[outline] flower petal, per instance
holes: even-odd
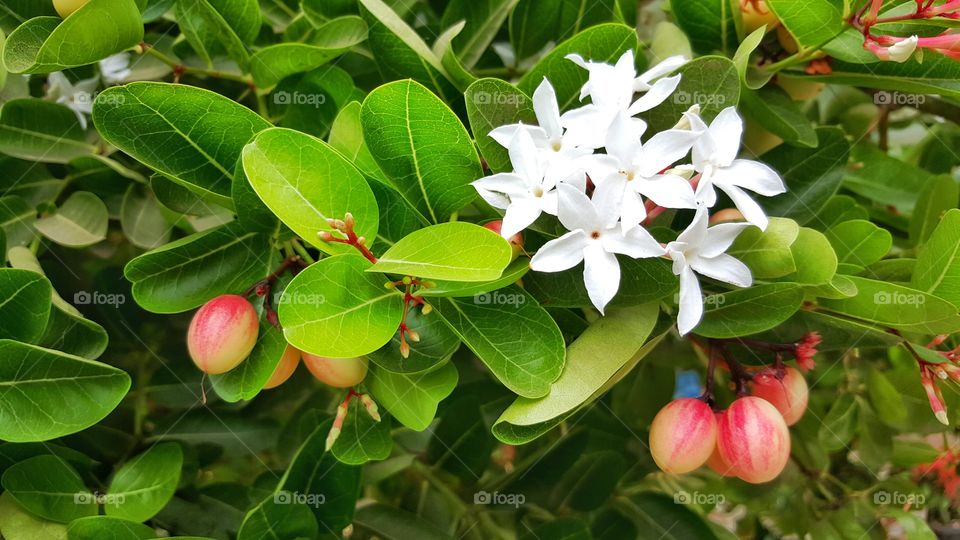
[[[736,186],[728,185],[718,185],[718,187],[727,194],[749,223],[757,226],[762,230],[766,230],[768,223],[768,219],[763,208],[744,191]]]
[[[590,226],[605,229],[614,225],[620,219],[624,197],[628,194],[626,178],[618,174],[613,174],[598,183],[592,195],[591,203],[594,208],[599,220]]]
[[[720,166],[727,166],[731,164],[739,152],[743,131],[743,122],[735,108],[731,106],[721,111],[713,121],[709,128],[710,137],[715,147],[715,152],[712,158],[713,163]]]
[[[680,277],[678,324],[678,330],[681,335],[685,335],[695,328],[702,318],[703,314],[703,302],[701,290],[697,277],[689,267],[683,267],[679,275]]]
[[[584,249],[589,242],[586,235],[581,231],[574,231],[544,244],[532,258],[530,264],[531,269],[540,272],[560,272],[571,268],[579,264],[584,259]]]
[[[782,179],[772,168],[760,162],[741,159],[737,159],[728,167],[717,169],[713,175],[713,181],[717,184],[731,184],[752,191],[765,196],[774,196],[785,192],[786,188]]]
[[[543,171],[540,164],[538,150],[528,130],[522,129],[518,129],[510,143],[508,150],[511,162],[517,173],[522,176],[528,179],[529,182],[539,184],[543,178]]]
[[[592,104],[568,111],[561,116],[561,123],[567,130],[564,137],[566,143],[568,139],[572,145],[595,149],[603,147],[606,141],[607,131],[614,117],[611,111]]]
[[[649,87],[648,91],[630,106],[628,111],[631,116],[651,110],[666,101],[677,88],[681,80],[681,75],[674,75],[676,76],[661,79]]]
[[[708,228],[706,237],[699,253],[701,257],[709,258],[714,257],[726,252],[742,231],[754,225],[747,223],[722,223]]]
[[[595,307],[603,314],[606,306],[618,291],[620,283],[620,267],[615,255],[604,250],[603,246],[598,243],[591,243],[583,251],[585,265],[584,270],[584,282],[590,298]]]
[[[697,207],[694,191],[689,182],[681,177],[673,175],[659,175],[649,179],[639,178],[632,181],[631,185],[635,191],[654,201],[657,205],[668,208],[681,209],[692,209]]]
[[[545,132],[548,138],[560,138],[563,134],[563,129],[560,123],[560,112],[555,90],[546,77],[545,77],[534,93],[533,98],[533,105],[538,122]]]
[[[712,258],[698,257],[690,262],[693,270],[700,274],[716,280],[742,287],[749,287],[752,283],[752,275],[750,269],[742,262],[730,255],[726,254],[722,254]]]
[[[627,114],[620,112],[614,119],[608,128],[605,144],[606,154],[619,160],[621,168],[631,166],[634,158],[642,149],[638,127]]]
[[[533,198],[523,198],[512,202],[506,210],[501,229],[501,234],[505,239],[509,239],[529,226],[541,215],[542,211],[540,201]]]
[[[688,130],[669,129],[658,133],[645,142],[638,157],[639,165],[639,171],[642,176],[649,177],[653,176],[668,168],[688,154],[693,146],[699,139],[702,133]]]
[[[548,139],[544,130],[541,127],[522,124],[513,124],[496,128],[490,131],[488,135],[505,148],[509,148],[512,140],[518,131],[523,129],[529,132],[534,141],[535,145],[539,148],[546,148],[548,145]]]
[[[640,195],[632,189],[627,189],[624,194],[620,214],[623,229],[628,230],[639,226],[647,217],[647,213],[644,201]],[[631,184],[636,181],[635,179]]]
[[[581,230],[590,230],[601,227],[602,222],[595,206],[585,193],[568,184],[560,184],[557,189],[559,195],[558,210],[558,217],[562,224],[570,231]]]
[[[639,92],[648,88],[650,82],[670,73],[683,66],[688,60],[682,55],[675,55],[665,59],[646,71],[637,78],[635,84],[635,90]]]
[[[697,248],[701,246],[706,238],[708,222],[708,213],[707,208],[703,206],[699,206],[693,220],[684,231],[680,233],[676,241]]]
[[[529,193],[530,185],[527,179],[515,173],[498,173],[472,182],[472,184],[478,191],[482,190],[494,192],[514,197],[523,196]]]
[[[602,241],[605,251],[627,255],[635,259],[665,256],[665,250],[644,227],[634,227],[624,232],[620,231],[609,231],[603,235]]]

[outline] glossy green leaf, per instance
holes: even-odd
[[[224,374],[210,376],[214,389],[221,398],[228,402],[234,402],[253,399],[270,379],[281,359],[287,346],[281,330],[275,327],[264,318],[261,322],[257,343],[247,359],[235,368]]]
[[[433,281],[434,286],[428,289],[422,289],[419,294],[425,297],[467,297],[487,294],[516,283],[530,272],[529,259],[521,256],[509,264],[503,271],[502,275],[496,279],[488,281],[478,282],[446,281]]]
[[[395,419],[408,428],[417,431],[424,431],[435,418],[438,404],[453,392],[458,380],[458,372],[453,363],[447,362],[436,369],[425,372],[410,374],[393,373],[372,365],[365,383],[377,403],[389,412]]]
[[[624,307],[637,305],[671,296],[678,288],[679,282],[672,272],[668,262],[654,259],[634,259],[626,257],[618,257],[621,268],[621,280],[617,296],[610,302],[610,307]],[[567,271],[552,273],[529,272],[524,278],[524,286],[542,305],[554,307],[586,308],[593,305],[589,298],[583,279],[583,264]]]
[[[53,16],[36,17],[25,22],[8,36],[3,58],[6,68],[12,73],[46,73],[93,63],[139,44],[143,38],[144,32],[139,10],[134,0],[91,0],[66,20]]]
[[[95,515],[98,511],[96,499],[86,487],[78,473],[68,464],[56,455],[41,455],[16,463],[4,472],[2,479],[3,488],[22,506],[38,517],[67,524],[74,519]]]
[[[704,299],[705,309],[703,319],[694,331],[698,335],[714,338],[729,338],[754,334],[773,328],[787,320],[799,309],[804,296],[802,288],[793,283],[771,283],[709,296]]]
[[[561,376],[551,384],[548,394],[538,398],[518,397],[502,414],[493,426],[493,433],[500,440],[508,444],[523,444],[539,436],[579,409],[597,398],[633,367],[642,355],[638,354],[644,346],[657,321],[659,311],[656,304],[646,304],[641,306],[610,311],[608,315],[594,323],[568,348],[566,366]]]
[[[702,53],[710,53],[716,51],[731,52],[736,45],[736,32],[733,9],[735,5],[726,0],[703,0],[696,2],[679,2],[671,5],[678,24],[689,36],[695,49]]]
[[[277,263],[270,248],[269,238],[260,233],[246,232],[235,222],[222,227],[183,238],[131,260],[124,269],[124,274],[133,284],[132,293],[138,304],[149,311],[160,313],[178,313],[195,308],[219,294],[238,294],[271,272]]]
[[[69,540],[101,540],[107,538],[111,540],[145,540],[157,538],[154,529],[143,524],[128,520],[109,516],[92,516],[73,520],[69,525],[67,531]]]
[[[882,90],[923,94],[936,94],[945,97],[960,98],[960,65],[954,60],[942,55],[930,54],[925,57],[922,64],[914,60],[901,64],[893,62],[880,62],[867,64],[837,60],[831,61],[831,74],[825,75],[803,77],[807,80],[834,84],[867,87]],[[862,35],[853,34],[859,41],[856,48],[862,51]]]
[[[97,149],[85,140],[84,130],[80,127],[76,115],[69,109],[62,105],[37,99],[17,99],[4,104],[0,112],[0,153],[28,160],[55,163],[66,163],[77,157],[94,153]]]
[[[838,264],[837,255],[826,236],[816,230],[804,227],[799,230],[797,238],[790,247],[797,269],[796,273],[787,277],[788,280],[803,284],[820,285],[827,283],[836,275]]]
[[[73,193],[53,214],[39,219],[34,223],[34,227],[45,237],[63,246],[78,248],[90,246],[106,239],[109,217],[107,207],[99,197],[89,192],[78,191]]]
[[[496,292],[471,298],[439,299],[435,304],[436,310],[458,336],[479,358],[499,381],[519,395],[530,398],[540,398],[550,392],[550,385],[560,377],[565,362],[565,353],[563,337],[555,322],[530,294],[515,285]],[[527,336],[538,336],[534,340]]]
[[[365,355],[383,346],[397,330],[403,316],[403,297],[398,291],[383,287],[388,280],[382,275],[367,272],[371,264],[357,254],[346,254],[324,259],[299,273],[285,289],[278,310],[285,337],[290,344],[304,351],[323,357],[347,358]]]
[[[783,218],[771,218],[767,229],[763,231],[756,227],[750,227],[742,232],[731,247],[728,253],[744,262],[750,269],[754,278],[761,279],[782,277],[796,271],[798,266],[795,262],[791,248],[799,236],[800,228],[795,221]]]
[[[476,190],[469,184],[483,176],[477,152],[465,128],[455,114],[438,98],[425,87],[413,81],[400,81],[382,86],[370,93],[364,102],[361,117],[365,140],[372,154],[395,188],[424,216],[434,223],[443,221],[476,198]]]
[[[180,445],[176,443],[162,443],[154,446],[125,463],[114,476],[108,489],[109,503],[104,506],[107,515],[141,522],[150,519],[164,507],[173,495],[179,482],[181,469],[183,464],[183,455]]]
[[[404,321],[408,328],[416,332],[421,340],[411,345],[407,358],[400,353],[400,339],[399,332],[395,333],[389,342],[379,349],[367,355],[367,358],[385,370],[397,373],[417,373],[429,370],[450,358],[460,345],[460,339],[444,322],[441,317],[433,313],[424,316],[420,307],[409,310]]]
[[[257,133],[269,127],[268,123],[252,111],[221,95],[200,88],[165,83],[137,82],[103,91],[95,100],[93,118],[98,131],[104,139],[151,168],[210,202],[232,208],[231,185],[234,170],[243,148]]]
[[[907,427],[908,414],[903,402],[903,397],[882,371],[871,369],[868,374],[866,383],[868,396],[873,407],[882,421],[890,426],[903,429]]]
[[[907,332],[926,334],[936,334],[953,332],[960,324],[960,316],[957,312],[957,307],[947,301],[919,290],[895,284],[858,277],[849,276],[858,289],[857,295],[850,298],[820,301],[823,307],[844,315],[858,318],[876,324]]]
[[[909,235],[911,241],[915,246],[926,242],[940,222],[946,212],[957,207],[960,196],[960,184],[950,176],[942,175],[934,178],[926,184],[920,194],[910,222]]]
[[[851,159],[857,163],[856,167],[851,167],[844,179],[844,187],[875,202],[895,207],[899,210],[908,213],[913,210],[919,194],[932,177],[931,173],[888,155],[877,147],[868,143],[860,143],[853,148]]]
[[[415,537],[419,540],[451,540],[451,536],[438,529],[434,524],[414,514],[379,503],[374,503],[357,509],[354,521],[355,526],[362,530],[367,531],[384,540],[404,540]]]
[[[41,519],[34,516],[20,505],[9,493],[0,494],[0,532],[6,540],[67,540],[67,527],[63,524]]]
[[[393,447],[390,431],[390,422],[389,417],[384,417],[379,421],[374,420],[367,412],[359,399],[352,399],[341,432],[330,451],[338,461],[353,465],[362,465],[370,461],[380,461],[388,458]]]
[[[161,246],[168,242],[171,234],[171,227],[163,213],[162,209],[153,193],[136,184],[131,184],[124,197],[121,212],[121,224],[124,234],[135,246],[145,249],[153,249]]]
[[[740,100],[741,84],[737,68],[731,60],[720,56],[704,56],[687,63],[677,71],[682,77],[679,85],[671,98],[642,116],[650,122],[650,130],[659,131],[670,129],[682,118],[682,114],[695,104],[700,105],[701,115],[710,120],[725,108],[736,106]]]
[[[889,251],[892,245],[892,235],[886,230],[879,227],[868,221],[862,220],[851,220],[839,224],[826,231],[826,236],[837,253],[839,262],[861,268],[865,267],[883,258]]]
[[[749,118],[789,143],[804,147],[815,148],[818,144],[818,137],[813,125],[806,117],[799,105],[785,91],[773,86],[768,86],[754,92],[746,91],[741,96],[741,105],[744,112]]]
[[[767,5],[776,15],[802,48],[818,48],[830,41],[840,33],[845,27],[845,18],[848,14],[844,0],[769,0]]]
[[[35,234],[32,225],[36,218],[36,210],[29,205],[22,197],[15,195],[0,196],[0,227],[4,232],[7,248],[26,245],[32,240]]]
[[[108,365],[55,351],[7,340],[0,340],[0,385],[18,391],[4,392],[0,400],[0,438],[15,442],[42,441],[78,432],[98,422],[114,409],[129,389],[130,377],[123,371]]]
[[[520,0],[510,17],[509,24],[510,41],[519,60],[530,58],[540,52],[551,42],[561,42],[594,25],[619,20],[621,15],[616,0]]]
[[[495,173],[512,172],[513,168],[506,148],[488,135],[495,128],[507,125],[521,123],[532,125],[537,123],[531,99],[514,85],[500,79],[486,78],[477,81],[470,85],[465,92],[466,108],[472,133],[488,168]]]
[[[475,66],[496,36],[501,27],[505,22],[519,0],[452,0],[444,11],[440,24],[446,28],[464,20],[466,24],[463,30],[453,41],[454,49],[467,68]]]
[[[0,339],[9,339],[27,342],[35,342],[42,337],[50,316],[52,289],[50,283],[43,275],[27,270],[8,268],[1,268],[0,273],[0,317],[4,322],[0,329]]]
[[[246,516],[237,536],[238,540],[259,540],[265,538],[316,538],[319,532],[317,521],[309,507],[304,504],[289,502],[277,501],[277,497],[270,497],[252,509]]]
[[[292,130],[275,128],[263,132],[243,150],[243,166],[250,184],[263,201],[282,221],[302,238],[323,250],[333,253],[352,251],[353,247],[321,241],[317,233],[332,230],[327,219],[343,219],[347,213],[353,214],[356,222],[356,233],[366,238],[375,238],[378,225],[378,211],[376,199],[362,174],[350,163],[323,141]]]
[[[368,271],[413,276],[420,278],[470,282],[490,281],[499,278],[511,260],[511,249],[509,243],[498,234],[486,228],[466,222],[454,222],[435,225],[417,231],[400,240],[386,251]]]
[[[390,183],[377,164],[364,139],[361,121],[362,104],[358,102],[350,102],[340,110],[330,130],[329,145],[342,154],[369,178],[381,181],[385,184]],[[385,212],[385,208],[381,204],[381,213]]]
[[[859,407],[853,396],[849,394],[841,394],[833,403],[824,419],[818,433],[818,439],[820,443],[827,451],[834,452],[845,449],[854,436],[856,431]]]
[[[943,216],[920,253],[912,280],[912,286],[946,300],[960,307],[960,210],[952,209]]]
[[[225,53],[241,66],[246,66],[249,60],[246,44],[252,42],[257,36],[260,26],[260,10],[257,0],[176,0],[176,17],[183,35],[197,53],[211,66],[218,55]]]

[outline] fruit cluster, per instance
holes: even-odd
[[[763,368],[750,377],[752,394],[739,397],[726,410],[715,412],[705,398],[683,398],[672,401],[659,411],[651,424],[649,440],[650,451],[657,465],[666,473],[681,474],[690,472],[705,464],[721,476],[735,476],[747,482],[756,484],[771,481],[783,471],[789,458],[791,445],[788,427],[799,421],[807,408],[808,386],[801,373],[792,367]]]

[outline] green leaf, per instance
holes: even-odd
[[[109,217],[107,207],[100,198],[89,192],[79,191],[73,193],[57,210],[54,214],[38,219],[33,225],[43,236],[61,245],[76,248],[88,247],[106,239]]]
[[[3,57],[4,64],[11,73],[46,73],[93,63],[114,54],[138,45],[143,39],[143,26],[138,8],[133,0],[92,0],[66,19],[46,16],[33,18],[21,25],[8,36]]]
[[[452,0],[445,9],[441,21],[441,26],[447,29],[462,20],[466,22],[464,29],[453,41],[454,48],[465,67],[472,68],[477,64],[481,57],[488,49],[491,43],[519,0]]]
[[[313,70],[326,64],[367,39],[368,29],[363,19],[355,16],[347,16],[330,21],[316,29],[311,39],[303,43],[282,43],[262,48],[251,57],[251,73],[258,87],[262,89],[270,89],[287,76]]]
[[[9,33],[21,24],[32,18],[42,16],[56,16],[57,14],[52,3],[41,2],[37,2],[33,0],[7,0],[0,11],[0,27],[4,32]]]
[[[327,219],[344,219],[346,213],[352,213],[356,222],[356,233],[368,239],[376,238],[379,211],[374,195],[362,174],[340,154],[322,141],[311,136],[288,129],[274,128],[263,132],[243,150],[243,166],[250,184],[270,210],[304,240],[327,252],[341,253],[355,249],[347,245],[320,241],[318,233],[332,230]]]
[[[776,15],[802,48],[809,49],[819,48],[833,39],[845,28],[846,5],[844,0],[768,0],[767,5]]]
[[[666,261],[651,259],[634,259],[622,256],[617,258],[621,267],[621,280],[617,295],[610,303],[610,307],[622,307],[633,306],[668,297],[678,290],[679,282]],[[556,307],[586,308],[593,305],[589,298],[583,279],[583,264],[563,272],[550,273],[530,272],[524,278],[524,286],[539,302],[547,306]]]
[[[823,421],[818,433],[818,439],[821,445],[829,452],[835,452],[846,448],[856,432],[859,406],[851,394],[841,394],[833,403]]]
[[[7,248],[28,245],[35,235],[32,225],[36,218],[36,210],[29,205],[22,197],[16,195],[0,196],[0,226],[5,234]]]
[[[890,283],[852,276],[847,276],[858,288],[857,295],[849,298],[821,301],[823,307],[842,314],[903,331],[924,334],[952,333],[960,324],[960,316],[957,312],[957,307],[943,299],[926,293],[920,290]]]
[[[2,482],[4,490],[12,495],[17,502],[36,516],[62,523],[68,523],[74,519],[95,515],[98,510],[96,500],[86,487],[78,473],[60,457],[52,455],[39,455],[14,464],[3,473]]]
[[[728,253],[749,266],[754,278],[762,279],[782,277],[795,272],[797,268],[791,248],[799,236],[800,228],[795,221],[783,218],[771,218],[767,229],[763,231],[756,227],[751,227],[743,231],[737,238]]]
[[[26,160],[55,163],[66,163],[77,157],[90,155],[97,149],[86,141],[84,131],[79,125],[76,115],[68,108],[60,104],[29,98],[9,101],[0,110],[0,152]]]
[[[634,50],[638,47],[637,35],[634,29],[621,24],[602,24],[583,31],[561,43],[531,69],[516,86],[527,95],[531,95],[546,76],[555,88],[560,109],[564,111],[579,103],[580,90],[587,80],[588,72],[565,58],[569,54],[576,53],[591,61],[615,63],[627,50]]]
[[[850,145],[842,131],[833,127],[821,127],[816,130],[819,143],[815,149],[810,149],[783,145],[763,155],[762,160],[780,173],[788,189],[786,193],[775,197],[759,201],[769,215],[793,218],[802,226],[817,218],[820,210],[838,192],[850,150]]]
[[[430,522],[414,514],[379,503],[375,503],[358,507],[354,520],[354,524],[363,530],[368,531],[374,536],[385,540],[406,540],[412,538],[420,540],[451,540],[451,536],[440,530]]]
[[[861,269],[882,259],[889,251],[892,246],[892,236],[889,231],[881,228],[866,220],[853,220],[843,222],[826,231],[826,236],[837,253],[839,262],[843,264],[848,264]]]
[[[183,464],[183,456],[180,444],[171,442],[157,444],[124,464],[114,476],[108,489],[109,503],[105,505],[106,515],[142,522],[151,518],[164,508],[175,492],[180,479],[180,475]]]
[[[675,540],[693,538],[700,540],[716,540],[717,536],[702,517],[682,504],[678,504],[673,498],[657,493],[645,492],[630,498],[629,502],[624,505],[623,510],[632,518],[641,531],[646,531],[649,537],[654,538]]]
[[[913,287],[945,299],[960,308],[960,210],[952,209],[945,214],[920,252],[912,281]]]
[[[62,524],[45,520],[35,517],[16,502],[10,493],[0,494],[0,532],[5,540],[67,540],[67,527]]]
[[[152,528],[140,523],[123,519],[107,516],[91,516],[73,520],[66,529],[70,540],[100,540],[107,538],[114,540],[145,540],[157,538],[156,534]]]
[[[621,19],[616,0],[520,0],[510,17],[509,26],[510,41],[519,60],[527,59],[542,51],[551,42],[561,42],[592,26]]]
[[[446,102],[452,103],[457,92],[441,61],[419,35],[389,6],[381,0],[359,0],[360,12],[370,29],[368,43],[384,80],[412,79],[429,88]]]
[[[342,106],[330,130],[329,145],[342,154],[369,178],[389,184],[389,181],[380,169],[364,140],[361,122],[362,103],[354,101]],[[385,206],[381,204],[381,214],[386,212]],[[372,186],[377,194],[376,186]]]
[[[644,114],[644,118],[649,121],[651,130],[660,131],[672,128],[692,105],[699,104],[701,108],[701,115],[708,120],[712,119],[723,109],[738,105],[742,87],[736,65],[729,59],[719,56],[704,56],[689,62],[676,71],[682,78],[673,96],[654,109]]]
[[[465,92],[466,108],[470,126],[479,149],[490,170],[495,173],[511,172],[513,168],[508,154],[508,150],[488,135],[496,127],[520,123],[534,126],[537,122],[531,99],[512,84],[499,79],[485,78],[477,81],[470,85]]]
[[[836,275],[838,264],[837,255],[827,237],[818,231],[804,227],[799,230],[796,241],[790,247],[794,261],[801,261],[795,274],[786,278],[791,281],[804,284],[819,285],[829,283]]]
[[[367,355],[367,358],[386,370],[397,373],[416,373],[429,370],[448,360],[459,347],[461,342],[457,335],[435,314],[424,315],[420,309],[410,309],[404,321],[408,328],[416,332],[420,337],[420,341],[412,345],[406,358],[400,352],[400,338],[398,331],[385,346]]]
[[[214,389],[221,398],[228,402],[234,402],[253,399],[270,379],[281,359],[287,346],[282,331],[274,326],[264,318],[260,324],[258,340],[249,357],[238,366],[226,373],[209,377]]]
[[[388,249],[368,271],[413,276],[421,278],[468,282],[480,282],[498,279],[511,260],[511,249],[508,242],[490,229],[466,222],[451,222],[431,226],[417,231],[407,236]]]
[[[940,222],[944,214],[948,211],[956,208],[960,199],[960,184],[949,175],[942,175],[934,178],[925,184],[920,194],[910,222],[909,233],[910,241],[915,245],[921,245],[926,242]]]
[[[483,175],[477,152],[465,128],[455,114],[438,98],[422,85],[410,80],[391,83],[380,87],[369,94],[364,102],[361,117],[365,139],[370,151],[398,191],[424,216],[434,223],[445,221],[453,214],[476,198],[476,191],[470,184]]]
[[[260,540],[264,538],[316,538],[319,533],[317,521],[309,507],[304,504],[294,503],[278,502],[275,497],[270,497],[252,509],[246,516],[237,535],[237,540]]]
[[[338,461],[353,465],[362,465],[370,461],[380,461],[389,458],[393,445],[390,433],[390,421],[388,416],[379,421],[374,420],[368,413],[358,398],[351,400],[341,432],[330,451]]]
[[[727,0],[704,0],[696,2],[681,2],[671,3],[671,7],[678,24],[690,38],[695,49],[702,53],[710,53],[715,51],[730,52],[735,47],[737,38],[733,10],[734,4]]]
[[[549,393],[539,398],[518,397],[502,414],[493,427],[493,435],[507,444],[523,444],[539,436],[587,404],[595,400],[634,367],[642,356],[641,352],[658,319],[659,311],[657,304],[652,303],[613,311],[594,323],[568,348],[566,366],[559,378],[550,385]]]
[[[238,223],[234,222],[218,228],[183,238],[131,260],[124,269],[125,277],[133,283],[132,293],[140,307],[156,313],[178,313],[198,307],[211,298],[223,294],[238,294],[270,273],[277,262],[267,236],[261,233],[245,232]]]
[[[931,54],[925,57],[922,64],[915,60],[911,60],[902,64],[894,62],[880,62],[865,64],[834,59],[831,63],[831,71],[830,75],[808,76],[802,79],[833,84],[866,87],[882,90],[922,94],[933,94],[948,98],[960,98],[960,67],[955,60],[943,55]],[[859,41],[856,50],[862,51],[863,36],[855,32],[852,36]]]
[[[794,283],[771,283],[709,296],[704,299],[705,309],[703,319],[695,329],[695,334],[712,338],[730,338],[754,334],[774,328],[788,319],[799,310],[804,297],[803,289]]]
[[[852,157],[858,166],[851,167],[844,179],[844,187],[866,198],[884,205],[895,206],[898,210],[908,213],[913,210],[919,194],[932,177],[930,173],[886,154],[877,147],[868,143],[861,143],[854,147]]]
[[[124,372],[111,366],[56,351],[7,340],[0,340],[0,386],[18,390],[0,395],[0,439],[16,442],[42,441],[78,432],[98,422],[112,411],[129,390],[131,378]]]
[[[378,404],[387,410],[395,419],[408,428],[417,431],[422,431],[429,427],[435,416],[439,402],[449,396],[457,385],[458,371],[451,361],[433,370],[411,374],[394,373],[372,365],[365,383]]]
[[[131,184],[124,197],[121,209],[121,224],[123,232],[129,241],[136,246],[145,249],[153,249],[161,246],[169,241],[171,228],[156,198],[152,192],[137,184]]]
[[[904,537],[913,540],[936,540],[940,537],[931,530],[930,526],[924,519],[917,516],[912,513],[897,507],[885,507],[884,512],[888,517],[893,519],[898,527],[904,531]]]
[[[874,368],[869,370],[867,378],[867,391],[870,401],[878,416],[883,422],[895,428],[902,429],[907,429],[908,414],[903,402],[903,396],[882,372]]]
[[[436,310],[448,325],[487,367],[498,380],[518,395],[531,398],[544,397],[550,390],[550,385],[560,377],[564,364],[565,354],[563,337],[556,323],[529,293],[515,285],[490,294],[464,299],[439,299],[435,305]],[[538,336],[534,340],[528,336]]]
[[[509,264],[500,277],[494,280],[479,282],[445,281],[434,281],[434,286],[428,289],[421,289],[418,294],[424,297],[465,297],[483,295],[501,289],[517,282],[530,272],[529,259],[521,257]]]
[[[0,339],[9,339],[27,342],[35,342],[40,339],[44,332],[50,315],[52,288],[49,282],[44,276],[31,271],[9,268],[1,268],[0,274],[0,320],[4,321],[0,329]]]
[[[242,67],[246,66],[249,60],[249,54],[245,44],[253,42],[259,32],[261,21],[258,0],[176,0],[176,19],[184,37],[198,54],[212,67],[215,57],[224,52]]]
[[[372,265],[361,256],[354,254],[346,254],[321,260],[298,274],[285,289],[279,305],[279,316],[287,341],[299,349],[322,357],[345,358],[361,356],[376,350],[389,341],[398,328],[404,312],[402,295],[395,290],[385,288],[386,278],[379,274],[366,272]]]
[[[768,86],[756,91],[746,91],[741,94],[741,107],[744,113],[751,119],[767,130],[781,138],[786,142],[799,146],[814,148],[818,146],[818,139],[816,131],[799,106],[785,91],[773,86]]]
[[[254,112],[219,94],[195,87],[164,83],[138,82],[102,91],[94,103],[93,119],[98,131],[105,140],[176,183],[187,188],[205,200],[232,209],[231,188],[234,169],[244,147],[255,134],[271,126]]]

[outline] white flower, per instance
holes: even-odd
[[[516,124],[498,127],[488,134],[500,144],[508,148],[519,130],[527,131],[538,149],[546,170],[545,175],[555,184],[567,181],[585,185],[584,171],[578,164],[579,158],[593,153],[593,149],[582,147],[575,134],[562,128],[560,112],[555,90],[545,77],[533,95],[533,105],[539,126]]]
[[[132,72],[130,68],[130,55],[127,53],[119,53],[103,59],[99,62],[99,66],[102,79],[107,84],[114,84],[121,83],[131,76]]]
[[[658,133],[642,144],[637,126],[624,114],[620,114],[610,127],[605,147],[608,154],[585,158],[591,178],[599,184],[604,184],[606,188],[622,194],[622,205],[620,212],[625,230],[639,225],[647,215],[642,195],[660,206],[670,208],[696,208],[695,193],[687,178],[664,171],[689,153],[694,143],[701,134],[695,131],[672,129]]]
[[[93,95],[99,83],[97,78],[82,80],[74,84],[61,72],[53,72],[48,77],[48,96],[54,99],[57,103],[65,105],[75,113],[81,128],[85,130],[88,124],[86,116],[92,113],[94,97]]]
[[[619,289],[620,279],[620,267],[615,255],[619,253],[635,258],[657,257],[666,254],[663,248],[643,227],[635,227],[625,232],[617,222],[618,209],[621,203],[616,193],[599,185],[595,191],[592,200],[576,188],[567,184],[560,184],[557,189],[559,194],[559,220],[570,232],[545,244],[532,258],[530,265],[533,270],[544,272],[557,272],[567,270],[584,261],[584,281],[591,301],[601,313]]]
[[[569,59],[589,72],[588,82],[581,88],[581,100],[591,96],[590,104],[563,114],[563,125],[584,138],[583,145],[600,148],[606,140],[606,131],[618,115],[624,112],[631,117],[660,105],[674,92],[679,84],[681,76],[663,77],[684,64],[687,60],[681,56],[670,57],[639,76],[635,73],[633,50],[625,52],[615,65],[586,61],[579,55],[567,55]],[[641,133],[647,125],[641,119],[635,119]],[[635,93],[644,93],[642,97],[633,102]]]
[[[701,290],[696,273],[741,287],[749,287],[752,283],[752,276],[748,267],[737,259],[725,253],[742,231],[751,225],[744,223],[724,223],[708,228],[708,212],[706,206],[700,206],[697,210],[694,220],[678,237],[676,241],[667,244],[666,249],[667,254],[673,261],[673,272],[680,277],[678,328],[681,335],[688,334],[700,321],[703,314],[703,303]]]
[[[917,35],[913,35],[907,39],[898,42],[888,48],[889,60],[900,63],[906,62],[908,60],[912,57],[917,48],[919,39]]]
[[[501,232],[504,238],[510,238],[530,225],[544,212],[557,215],[557,194],[554,189],[556,185],[550,178],[546,177],[534,140],[526,129],[518,129],[509,145],[509,153],[515,172],[497,174],[480,179],[472,183],[482,198],[492,206],[506,211]]]
[[[699,116],[690,112],[684,113],[693,130],[703,132],[693,147],[693,165],[701,175],[696,191],[698,201],[712,208],[717,202],[716,187],[726,193],[749,222],[764,230],[769,222],[763,210],[744,190],[752,191],[765,196],[774,196],[785,192],[786,188],[780,176],[771,168],[763,163],[737,158],[743,132],[743,122],[733,106],[723,110],[708,127]]]

